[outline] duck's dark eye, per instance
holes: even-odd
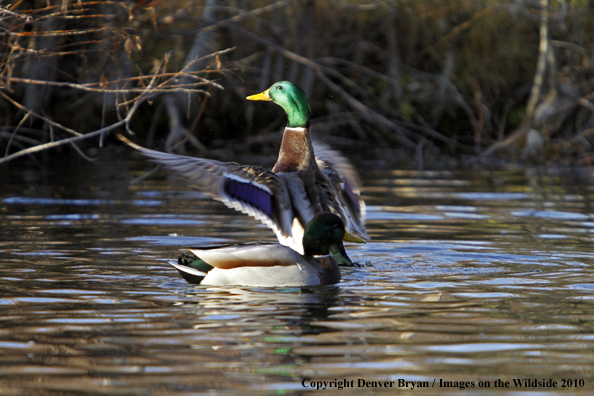
[[[277,86],[276,89],[279,90],[283,90],[283,86]]]

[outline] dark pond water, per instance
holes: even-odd
[[[190,286],[166,263],[180,248],[222,242],[273,240],[273,233],[252,219],[236,213],[158,172],[134,185],[130,180],[153,167],[148,162],[114,158],[87,165],[74,160],[41,173],[33,167],[0,168],[0,395],[60,394],[65,395],[137,394],[152,395],[245,394],[430,394],[506,394],[511,395],[590,394],[594,388],[594,223],[592,170],[526,169],[499,171],[380,171],[363,173],[371,244],[346,246],[352,259],[366,266],[345,270],[340,285],[306,288],[225,288]]]

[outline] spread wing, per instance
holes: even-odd
[[[188,181],[191,186],[222,202],[229,207],[251,216],[262,222],[273,230],[279,238],[292,238],[291,228],[293,216],[290,200],[284,180],[271,172],[256,166],[246,166],[235,163],[226,163],[213,160],[177,155],[148,149],[134,143],[122,136],[117,136],[124,142],[155,162],[161,164],[178,176]]]
[[[316,177],[316,185],[324,192],[321,198],[323,206],[327,206],[330,210],[341,215],[349,233],[354,234],[365,240],[369,240],[365,227],[365,221],[366,207],[364,202],[360,195],[361,182],[359,177],[353,166],[337,151],[333,150],[323,143],[316,141],[314,143],[314,150],[316,157],[316,161],[320,170],[327,179]]]
[[[331,148],[326,144],[317,140],[313,140],[313,147],[317,163],[321,170],[327,169],[331,169],[342,176],[345,182],[347,182],[354,193],[359,196],[362,184],[359,175],[351,163],[338,151]]]

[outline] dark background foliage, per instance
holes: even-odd
[[[134,132],[139,143],[166,150],[227,157],[247,152],[275,155],[285,119],[280,107],[245,101],[247,95],[263,91],[278,80],[291,80],[303,88],[311,101],[315,136],[352,156],[359,154],[385,156],[388,151],[424,163],[441,156],[501,157],[516,160],[588,164],[594,125],[594,1],[522,1],[419,0],[335,1],[289,0],[273,2],[252,0],[146,1],[131,2],[97,1],[22,1],[0,8],[2,51],[0,66],[0,145],[6,161],[33,152],[69,144],[83,155],[91,147],[102,147],[114,130]]]

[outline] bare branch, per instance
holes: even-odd
[[[541,11],[540,20],[540,36],[539,53],[536,70],[526,110],[526,118],[530,120],[539,101],[544,80],[544,75],[546,71],[547,59],[547,54],[549,50],[548,25],[548,0],[540,0]]]
[[[32,111],[30,110],[21,120],[17,126],[13,131],[7,145],[5,153],[5,156],[8,155],[11,144],[19,129],[26,120],[27,120],[30,115]]]
[[[80,136],[82,135],[78,132],[73,130],[53,121],[48,118],[41,115],[35,112],[30,109],[25,108],[25,107],[8,96],[1,91],[0,92],[0,96],[4,97],[8,101],[21,110],[33,116],[42,120],[48,124],[54,126],[72,134]]]
[[[7,162],[20,157],[30,154],[36,153],[45,150],[91,138],[120,127],[126,123],[122,120],[107,127],[91,132],[81,135],[63,139],[53,142],[43,144],[32,147],[25,149],[4,157],[0,159],[0,165]]]

